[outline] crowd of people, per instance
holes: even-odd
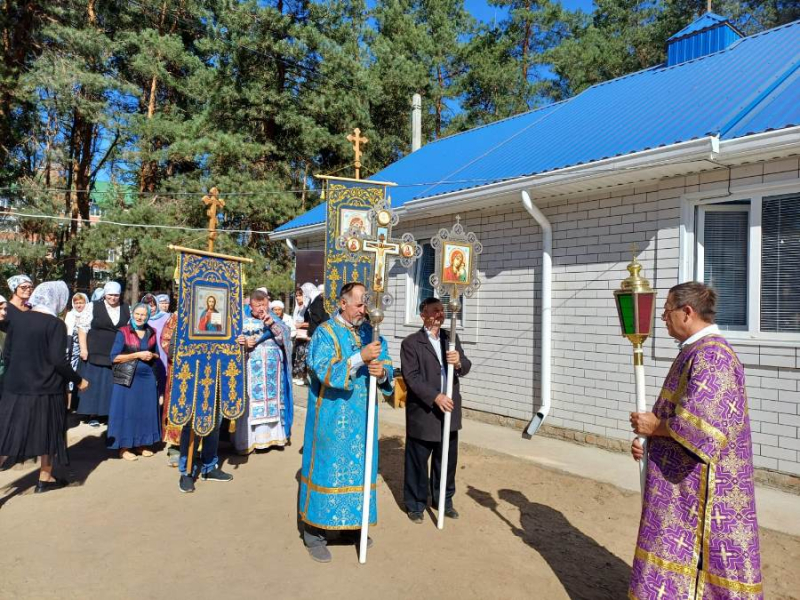
[[[37,493],[65,486],[67,482],[52,475],[53,463],[67,464],[66,438],[67,416],[70,412],[95,429],[105,425],[106,446],[127,462],[154,456],[163,445],[170,465],[181,470],[180,491],[193,491],[197,473],[187,473],[189,430],[168,423],[169,384],[177,317],[168,294],[147,293],[133,307],[122,301],[122,286],[113,280],[93,291],[91,298],[79,291],[70,297],[64,282],[45,282],[35,287],[29,276],[20,273],[7,280],[11,299],[0,296],[0,414],[0,469],[35,457],[42,461]],[[271,299],[265,287],[257,289],[245,298],[243,330],[237,340],[246,350],[248,377],[248,402],[245,414],[229,427],[231,444],[241,454],[290,444],[293,409],[292,385],[306,385],[305,350],[309,329],[316,326],[308,309],[321,294],[322,286],[307,283],[297,288],[291,314],[280,299]],[[219,428],[203,441],[198,470],[202,478],[226,482],[233,478],[218,467],[217,449]]]
[[[635,437],[630,450],[635,461],[647,460],[643,507],[630,584],[630,597],[660,599],[664,597],[763,598],[755,500],[752,446],[743,366],[715,324],[717,297],[714,290],[698,282],[676,285],[668,293],[661,319],[680,348],[652,411],[630,413],[632,433],[648,438],[646,449]],[[193,492],[195,480],[230,481],[233,477],[220,469],[217,453],[220,426],[203,439],[201,455],[190,470],[191,431],[164,423],[177,315],[169,312],[169,297],[147,294],[131,308],[120,301],[121,287],[113,281],[96,291],[90,302],[83,293],[72,296],[72,310],[60,321],[70,293],[64,282],[46,282],[37,286],[24,274],[9,279],[10,300],[0,297],[0,330],[4,335],[0,405],[0,463],[4,467],[29,458],[41,458],[37,494],[66,484],[52,474],[54,462],[66,462],[65,412],[68,383],[73,405],[93,423],[107,417],[107,445],[127,461],[150,456],[162,441],[178,447],[181,492]],[[313,561],[329,562],[328,538],[333,533],[356,542],[362,525],[368,396],[372,377],[377,390],[387,395],[393,391],[394,371],[385,338],[374,339],[361,282],[343,285],[335,313],[327,316],[319,290],[310,283],[297,290],[291,317],[282,302],[270,300],[266,288],[255,289],[247,299],[243,329],[236,339],[247,354],[247,399],[245,413],[237,420],[231,443],[241,453],[290,444],[293,416],[293,380],[310,386],[298,496],[298,516],[303,525],[303,541]],[[444,517],[460,518],[454,505],[461,412],[459,381],[472,367],[457,336],[451,349],[449,332],[443,331],[444,308],[440,300],[428,297],[419,306],[422,327],[401,342],[401,368],[407,387],[404,504],[410,522],[423,523],[428,506],[437,507],[440,480],[445,477]],[[373,452],[368,523],[376,522],[377,451]],[[440,458],[444,443],[449,449],[448,470],[443,474]],[[445,394],[449,365],[454,373],[452,398]],[[442,432],[445,413],[452,413],[450,432]]]

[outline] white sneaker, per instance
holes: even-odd
[[[304,385],[304,381],[302,379],[298,379],[296,378],[292,380],[295,385],[302,386]]]

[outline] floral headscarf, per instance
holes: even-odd
[[[7,280],[7,284],[13,295],[18,286],[23,283],[27,283],[31,284],[33,283],[30,277],[24,274],[20,274],[13,276]]]
[[[46,313],[56,317],[65,309],[69,298],[69,289],[66,283],[62,281],[50,281],[42,283],[35,288],[31,297],[30,302],[34,310]]]

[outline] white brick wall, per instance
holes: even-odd
[[[678,282],[681,196],[688,193],[710,189],[729,190],[728,170],[721,169],[611,192],[536,202],[553,224],[553,358],[552,407],[548,424],[623,439],[630,439],[628,415],[635,405],[630,343],[621,337],[612,293],[627,274],[632,242],[637,244],[645,275],[659,292],[657,306],[661,306],[669,288]],[[467,324],[461,335],[473,364],[472,373],[461,382],[465,407],[521,419],[530,419],[539,407],[539,323],[541,236],[537,225],[522,208],[518,196],[499,201],[495,209],[460,213],[466,230],[475,232],[485,247],[479,261],[483,286],[475,298],[467,300]],[[734,344],[746,368],[756,466],[800,475],[800,354],[797,347]],[[655,399],[677,349],[657,317],[657,331],[646,347],[647,392],[651,403]],[[382,328],[395,360],[399,360],[400,341],[417,327],[405,324],[406,271],[396,267],[391,270],[390,290],[396,299]],[[731,168],[730,191],[745,185],[800,179],[798,158]],[[442,227],[451,227],[455,215],[401,222],[397,232],[411,231],[418,240],[426,241]],[[319,237],[302,245],[322,247]]]

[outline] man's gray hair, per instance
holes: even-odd
[[[716,316],[717,292],[712,288],[700,282],[688,282],[672,287],[669,292],[669,296],[674,304],[673,308],[680,308],[686,306],[691,306],[698,314],[702,320],[708,323],[715,323]]]

